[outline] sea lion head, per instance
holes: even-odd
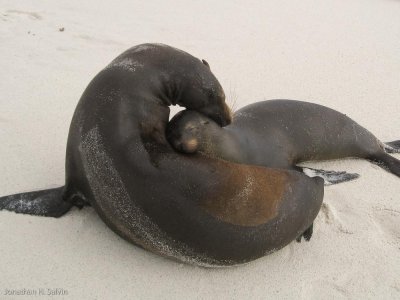
[[[208,64],[204,59],[196,65],[190,65],[191,72],[185,73],[185,81],[184,86],[180,91],[178,104],[183,106],[189,110],[196,111],[206,116],[214,121],[222,127],[228,125],[232,122],[232,111],[225,101],[225,94],[222,87],[213,73],[212,73]]]
[[[208,137],[218,133],[221,129],[221,128],[218,124],[208,117],[195,111],[185,110],[176,114],[169,123],[167,129],[167,138],[170,143],[177,151],[185,153],[194,153],[202,149],[209,139]]]

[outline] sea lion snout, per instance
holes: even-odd
[[[180,139],[172,139],[173,148],[183,153],[194,153],[197,151],[198,145],[198,141],[194,138],[186,140]]]
[[[181,143],[181,150],[186,153],[192,153],[196,152],[196,151],[198,147],[198,143],[197,139],[193,138],[188,140],[187,140]]]
[[[229,106],[225,103],[224,102],[224,106],[221,114],[220,115],[220,122],[216,122],[219,123],[221,127],[224,127],[232,123],[232,111]]]
[[[225,112],[224,110],[224,115],[222,116],[220,124],[222,128],[232,123],[232,114],[230,109],[226,104]]]

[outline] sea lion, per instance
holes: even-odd
[[[376,163],[396,175],[400,177],[400,161],[385,152],[400,152],[399,141],[383,144],[374,135],[345,115],[332,109],[313,103],[290,100],[267,100],[248,105],[236,112],[232,124],[223,128],[199,112],[187,110],[179,112],[170,122],[167,129],[167,138],[175,149],[184,153],[191,153],[200,152],[210,157],[223,159],[234,162],[261,166],[299,170],[298,162],[338,159],[347,157],[364,158]],[[333,177],[339,177],[347,174],[342,172],[338,174],[332,173]],[[349,179],[346,175],[342,180]]]
[[[66,155],[66,185],[60,188],[16,195],[0,198],[0,208],[26,213],[57,217],[68,211],[71,206],[92,205],[105,223],[114,231],[127,240],[150,251],[174,259],[203,266],[219,266],[234,265],[250,261],[283,247],[307,230],[318,213],[323,200],[323,181],[319,178],[310,178],[296,171],[272,169],[229,162],[200,155],[189,156],[178,153],[170,145],[166,138],[165,133],[169,118],[169,105],[176,104],[204,114],[221,126],[231,123],[230,110],[226,104],[223,90],[207,64],[183,51],[162,44],[144,44],[129,49],[114,60],[93,79],[84,92],[76,108],[69,131]]]

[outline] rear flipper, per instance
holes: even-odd
[[[302,167],[302,171],[308,176],[310,177],[314,177],[318,176],[324,179],[324,185],[326,186],[340,183],[349,181],[354,180],[360,177],[360,175],[356,173],[348,173],[344,171],[336,172],[338,171],[329,171],[317,169],[310,168],[306,167]]]
[[[384,143],[384,148],[387,153],[400,153],[400,140],[396,140],[398,141],[395,141]]]
[[[57,218],[63,215],[70,210],[70,208],[75,204],[64,201],[63,194],[64,186],[59,188],[49,189],[45,190],[23,193],[1,197],[0,198],[0,210],[4,209],[18,213],[42,216],[53,217]]]
[[[313,233],[313,222],[310,227],[305,230],[297,239],[296,237],[296,241],[300,243],[301,241],[301,239],[303,236],[305,241],[310,241],[311,238]]]
[[[385,153],[381,153],[370,157],[369,160],[381,167],[396,175],[400,178],[400,160],[397,159]]]

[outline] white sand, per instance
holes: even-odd
[[[0,195],[63,185],[65,146],[69,124],[76,104],[85,87],[97,72],[122,51],[133,45],[145,42],[163,42],[185,50],[208,61],[230,98],[237,98],[238,107],[264,99],[283,98],[305,100],[326,105],[347,114],[385,141],[400,139],[400,0],[247,1],[192,1],[121,1],[56,1],[0,0],[0,164]],[[143,251],[124,241],[106,227],[91,208],[73,211],[60,219],[33,217],[0,211],[0,299],[14,299],[3,295],[5,289],[62,288],[69,291],[65,299],[144,299],[155,298],[186,299],[209,298],[225,299],[240,298],[245,299],[290,298],[299,299],[368,298],[391,299],[400,298],[400,179],[365,161],[345,160],[335,162],[314,164],[310,166],[361,173],[362,177],[356,181],[326,188],[325,204],[316,221],[314,236],[309,243],[293,243],[276,253],[241,267],[224,269],[204,269],[176,263]]]

